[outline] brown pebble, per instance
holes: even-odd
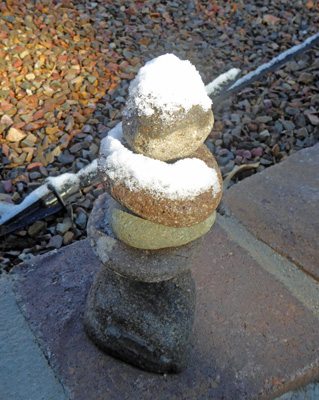
[[[69,231],[65,233],[63,237],[63,244],[65,245],[69,245],[71,243],[75,236],[73,232],[71,231]]]

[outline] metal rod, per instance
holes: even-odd
[[[213,93],[211,97],[213,102],[217,102],[229,97],[229,96],[242,90],[269,73],[278,70],[281,66],[285,64],[297,56],[303,53],[312,47],[319,43],[319,32],[307,39],[302,43],[291,48],[285,51],[270,61],[260,66],[256,69],[248,73],[239,79],[233,84],[229,88]]]

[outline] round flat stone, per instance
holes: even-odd
[[[140,115],[137,110],[130,114],[129,118],[123,117],[123,134],[126,141],[131,149],[148,157],[165,161],[170,161],[187,157],[193,153],[202,145],[213,128],[214,120],[212,109],[206,111],[200,106],[194,105],[186,114],[183,109],[174,113],[169,120],[163,119],[163,112],[159,110],[154,112],[152,116]]]
[[[145,250],[132,247],[111,236],[112,234],[107,219],[110,197],[106,192],[96,200],[88,222],[88,236],[90,240],[91,246],[95,254],[104,265],[115,272],[123,276],[136,280],[147,282],[158,282],[170,279],[183,272],[187,271],[193,264],[195,259],[200,252],[203,242],[202,238],[198,239],[180,247],[174,247],[156,250]]]
[[[189,158],[197,158],[205,162],[208,167],[214,169],[217,173],[220,189],[218,193],[214,194],[212,190],[208,190],[190,199],[172,199],[162,196],[157,196],[145,189],[136,190],[129,187],[123,182],[119,182],[110,178],[107,172],[99,167],[99,172],[103,183],[108,193],[116,200],[135,214],[145,219],[155,223],[172,227],[185,227],[195,225],[207,219],[216,209],[220,201],[222,194],[222,186],[223,182],[218,165],[212,154],[209,150],[206,145],[203,145],[193,153]]]
[[[199,238],[208,232],[214,223],[216,218],[216,212],[200,223],[190,227],[176,228],[157,224],[134,215],[127,209],[113,199],[111,199],[108,215],[108,221],[111,228],[116,237],[123,242],[133,247],[150,250],[181,246]]]

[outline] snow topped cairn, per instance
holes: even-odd
[[[166,54],[150,61],[141,69],[130,85],[128,101],[122,113],[123,117],[123,131],[124,137],[131,149],[148,157],[165,161],[169,161],[187,157],[195,151],[205,141],[213,126],[214,118],[211,108],[212,102],[206,92],[204,84],[196,68],[188,61],[183,61],[172,54]]]
[[[119,124],[102,140],[98,168],[107,191],[122,207],[111,202],[108,219],[113,232],[117,238],[134,247],[145,249],[156,249],[183,245],[205,234],[211,227],[215,219],[214,213],[220,201],[222,192],[222,178],[217,164],[212,154],[203,143],[212,129],[214,117],[211,108],[211,103],[199,74],[189,61],[182,61],[173,55],[167,54],[149,62],[140,71],[130,87],[128,101],[123,112],[123,123]]]
[[[164,55],[146,64],[131,84],[129,98],[123,113],[123,123],[118,124],[102,141],[98,163],[98,170],[107,191],[113,198],[106,193],[97,199],[89,219],[88,234],[92,248],[102,265],[89,292],[84,318],[84,323],[87,334],[99,347],[111,355],[151,372],[162,373],[179,372],[186,369],[190,354],[190,337],[195,311],[195,285],[190,269],[203,243],[199,238],[209,231],[215,221],[216,211],[222,192],[222,178],[214,157],[203,143],[212,128],[213,122],[211,104],[198,73],[188,61],[182,61],[172,55]]]

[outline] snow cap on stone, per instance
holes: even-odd
[[[187,113],[193,105],[199,105],[206,111],[211,108],[212,102],[208,96],[203,82],[199,73],[193,65],[188,60],[184,61],[172,54],[165,54],[147,62],[145,66],[140,69],[137,75],[130,85],[129,90],[129,97],[122,114],[128,119],[132,114],[132,110],[137,110],[139,115],[151,116],[155,110],[162,111],[163,119],[168,118],[173,113],[183,108]]]
[[[208,167],[202,160],[195,158],[185,158],[171,164],[166,163],[162,161],[146,157],[141,154],[134,153],[125,147],[122,142],[123,140],[122,123],[120,123],[101,141],[100,155],[98,166],[99,170],[104,172],[113,180],[119,183],[123,183],[133,191],[144,190],[148,190],[156,197],[165,197],[169,199],[176,200],[192,199],[208,190],[212,190],[212,196],[215,198],[221,190],[221,188],[216,170]]]

